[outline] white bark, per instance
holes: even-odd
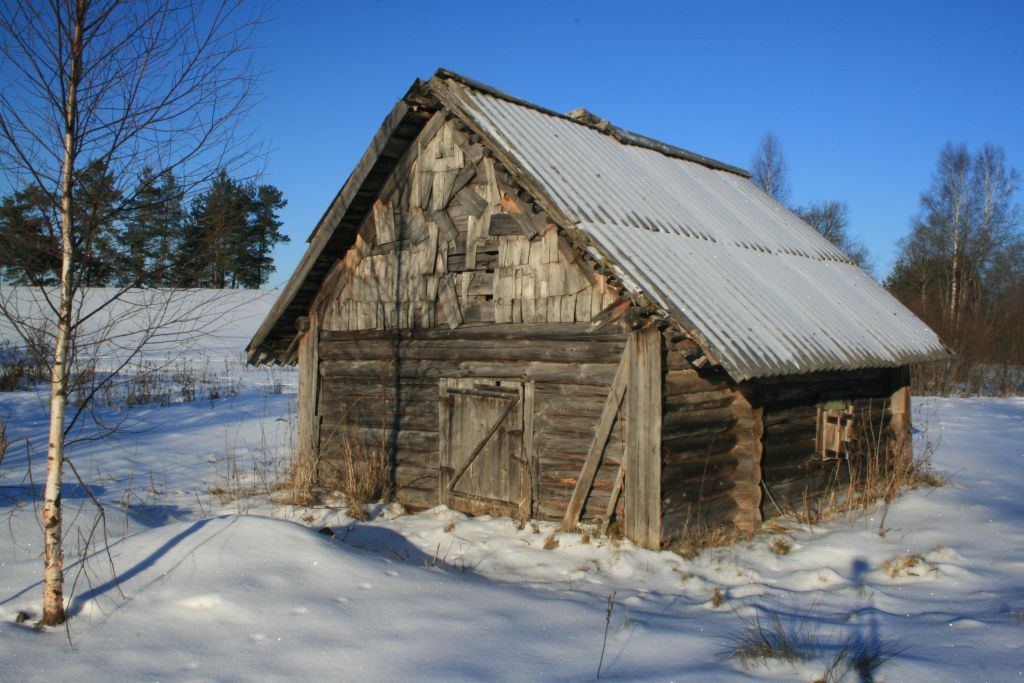
[[[50,424],[49,429],[46,482],[42,512],[44,531],[43,623],[47,625],[55,625],[65,622],[63,589],[62,512],[61,492],[64,457],[64,441],[65,413],[69,375],[68,356],[72,320],[74,251],[73,246],[73,206],[76,141],[75,136],[77,117],[77,91],[81,76],[82,48],[82,32],[88,0],[77,0],[75,8],[74,31],[71,41],[71,61],[64,115],[64,160],[61,177],[61,223],[62,257],[60,297],[53,364],[51,370]]]

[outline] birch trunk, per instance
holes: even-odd
[[[71,333],[73,294],[73,201],[76,152],[77,92],[81,77],[82,47],[82,32],[88,0],[78,0],[75,9],[75,22],[71,48],[71,61],[65,106],[64,157],[61,175],[61,223],[62,257],[59,310],[53,364],[51,370],[50,422],[47,457],[47,472],[42,515],[44,538],[43,623],[51,626],[63,623],[66,618],[63,595],[62,507],[61,494],[64,444],[65,413],[69,372],[68,362]]]

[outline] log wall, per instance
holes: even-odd
[[[663,388],[662,465],[662,545],[668,545],[688,531],[700,526],[712,527],[732,522],[739,509],[736,489],[738,470],[742,469],[745,448],[751,444],[753,433],[737,413],[735,404],[738,396],[735,386],[723,372],[696,369],[676,349],[666,353]]]
[[[343,437],[364,447],[386,450],[398,501],[416,510],[438,505],[439,382],[441,378],[476,377],[533,382],[533,453],[536,476],[530,487],[537,492],[533,515],[547,519],[561,519],[583,463],[617,367],[626,344],[626,335],[620,331],[590,332],[590,325],[520,325],[461,326],[458,330],[411,330],[402,335],[377,331],[323,332],[320,339],[321,397],[321,458],[343,458]],[[616,421],[582,517],[591,521],[603,515],[623,451],[623,420]]]
[[[757,383],[757,391],[764,410],[764,452],[762,462],[763,485],[767,490],[760,503],[765,517],[777,516],[783,512],[802,509],[806,500],[814,500],[835,484],[848,482],[849,469],[843,460],[823,460],[821,453],[816,450],[816,439],[819,402],[827,398],[847,398],[853,401],[857,429],[871,428],[887,436],[892,417],[891,402],[893,371],[881,369],[843,372],[817,373],[764,380]]]

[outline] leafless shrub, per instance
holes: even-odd
[[[31,385],[48,381],[49,377],[49,368],[47,362],[45,346],[34,347],[33,345],[17,346],[10,340],[1,340],[0,345],[0,390],[5,392],[30,389]]]

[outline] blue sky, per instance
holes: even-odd
[[[770,128],[780,139],[789,165],[792,205],[837,198],[850,206],[852,231],[867,243],[883,277],[892,265],[896,240],[906,232],[922,191],[927,188],[940,147],[948,140],[1003,145],[1010,164],[1024,171],[1024,2],[650,2],[378,2],[280,2],[269,12],[274,19],[260,31],[261,57],[267,73],[253,120],[271,148],[265,179],[281,188],[289,202],[282,214],[291,243],[277,248],[272,286],[286,281],[305,249],[305,239],[358,160],[381,122],[416,77],[426,78],[438,67],[447,68],[560,112],[582,106],[624,128],[746,168],[762,134]]]

